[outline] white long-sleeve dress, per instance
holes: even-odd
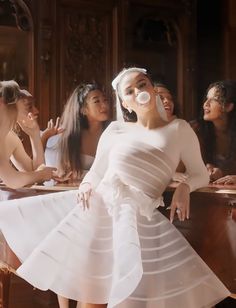
[[[230,294],[221,282],[202,260],[178,231],[156,208],[162,204],[162,194],[172,177],[180,160],[182,160],[189,176],[186,181],[192,191],[208,184],[208,175],[201,158],[197,137],[186,121],[177,119],[164,126],[150,130],[128,123],[112,122],[103,134],[99,142],[97,153],[93,166],[83,180],[90,183],[93,189],[90,199],[90,209],[84,211],[77,201],[77,191],[63,192],[8,201],[0,203],[0,227],[9,245],[23,263],[16,272],[35,287],[44,290],[50,289],[63,296],[83,302],[96,303],[108,303],[108,307],[127,308],[190,308],[211,307]]]

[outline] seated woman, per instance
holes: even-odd
[[[18,114],[17,105],[22,103],[19,102],[22,94],[18,84],[13,81],[2,81],[0,84],[0,140],[1,144],[0,157],[0,177],[4,184],[12,188],[17,188],[22,187],[26,185],[51,179],[56,168],[45,167],[41,170],[28,172],[19,172],[14,169],[10,164],[9,159],[9,147],[7,143],[8,141],[8,135],[16,123]]]
[[[190,192],[208,184],[209,176],[201,157],[199,143],[194,131],[186,121],[179,119],[167,122],[162,119],[156,104],[156,93],[152,83],[145,69],[137,68],[124,69],[112,82],[118,98],[117,105],[121,106],[125,122],[116,121],[111,123],[100,138],[94,163],[80,185],[78,191],[69,191],[37,196],[32,200],[28,198],[3,202],[0,207],[0,228],[12,249],[23,263],[16,271],[20,276],[39,289],[50,289],[62,296],[83,302],[82,307],[119,308],[128,308],[186,307],[190,308],[211,307],[230,293],[176,229],[172,222],[176,212],[179,220],[183,221],[190,216]],[[181,158],[186,167],[189,177],[175,189],[171,205],[170,221],[155,208],[163,204],[162,195],[175,171]],[[38,213],[43,224],[38,221]],[[26,234],[22,239],[21,233]]]
[[[229,184],[236,183],[236,105],[236,81],[228,80],[224,80],[222,81],[218,81],[209,85],[207,92],[206,99],[203,105],[203,113],[199,122],[196,122],[194,125],[201,144],[202,154],[211,178],[212,183]]]
[[[89,170],[93,162],[96,152],[98,141],[105,127],[110,116],[110,109],[108,101],[103,92],[96,84],[82,84],[77,86],[69,98],[65,106],[60,122],[60,124],[58,119],[55,126],[50,123],[49,128],[43,133],[42,138],[45,144],[45,136],[50,135],[53,130],[58,134],[50,138],[46,141],[45,157],[47,165],[58,167],[58,174],[64,179],[78,180],[80,181],[85,173]]]
[[[35,170],[40,166],[45,163],[44,156],[44,152],[40,136],[40,130],[37,121],[38,111],[33,102],[33,98],[31,94],[26,90],[20,90],[20,97],[17,101],[17,106],[18,112],[17,119],[17,123],[25,134],[29,136],[31,147],[32,159],[25,150],[25,149],[21,140],[15,131],[11,130],[6,137],[6,147],[7,155],[18,171],[31,171]]]

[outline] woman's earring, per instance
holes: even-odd
[[[131,108],[127,108],[128,112],[131,113],[132,113],[132,109]]]

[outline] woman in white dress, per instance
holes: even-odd
[[[184,220],[190,216],[189,197],[191,191],[208,184],[209,177],[201,157],[197,137],[187,122],[179,118],[167,123],[161,118],[156,105],[156,93],[145,69],[131,68],[121,72],[113,82],[126,122],[112,122],[102,135],[100,139],[94,163],[79,188],[79,194],[75,191],[65,192],[3,202],[0,206],[0,227],[11,248],[23,263],[17,270],[18,274],[34,286],[43,290],[51,289],[59,295],[81,301],[82,307],[151,308],[190,308],[211,307],[230,293],[172,224],[156,208],[164,203],[161,196],[171,179],[180,159],[185,164],[189,177],[179,185],[172,198],[170,218],[172,222],[176,211],[180,220]]]

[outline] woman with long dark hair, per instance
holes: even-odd
[[[108,101],[104,93],[97,84],[81,84],[74,89],[65,106],[59,125],[62,133],[48,139],[46,146],[45,153],[46,164],[58,167],[58,174],[62,179],[81,180],[86,171],[88,171],[92,164],[96,153],[98,141],[106,125],[110,115],[110,110]]]
[[[203,157],[209,172],[211,181],[217,183],[231,184],[236,182],[236,177],[231,175],[236,175],[236,81],[230,80],[224,80],[215,82],[209,85],[205,101],[203,105],[203,114],[198,129],[197,129],[201,143]]]

